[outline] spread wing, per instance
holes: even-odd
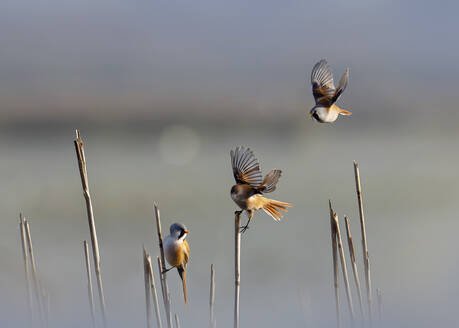
[[[329,65],[324,58],[314,65],[311,75],[311,81],[313,94],[315,99],[316,105],[322,105],[327,107],[331,106],[333,98],[335,94],[335,89],[332,72]]]
[[[347,86],[349,78],[349,68],[347,68],[345,73],[342,76],[340,80],[337,88],[335,93],[332,98],[332,103],[336,102],[336,101],[343,92]]]
[[[231,150],[230,154],[231,156],[231,161],[233,172],[234,177],[237,183],[242,184],[248,184],[254,187],[256,187],[260,185],[262,181],[262,176],[258,161],[255,157],[252,151],[248,148],[241,147],[237,147],[235,150]]]

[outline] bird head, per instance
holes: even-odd
[[[314,106],[310,111],[309,113],[309,117],[314,118],[316,121],[321,122],[322,122],[327,113],[327,108],[319,105],[318,106]]]
[[[170,226],[170,235],[180,240],[182,240],[190,233],[184,225],[180,223],[175,223]]]

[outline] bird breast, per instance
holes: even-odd
[[[183,246],[183,241],[180,241],[175,239],[170,236],[169,236],[165,239],[164,244],[164,251],[166,259],[169,264],[174,267],[180,266],[184,261],[185,254],[183,250],[184,244]]]

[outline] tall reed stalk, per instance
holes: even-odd
[[[240,216],[243,211],[236,211],[235,214],[235,288],[234,311],[234,328],[239,328],[239,312],[240,282],[240,247],[241,243],[240,220]]]
[[[345,219],[347,236],[349,251],[351,262],[353,270],[354,281],[356,286],[357,293],[359,300],[359,305],[362,318],[364,318],[364,312],[362,299],[360,281],[357,268],[355,256],[355,251],[352,237],[350,227],[350,222],[348,217],[344,216]]]
[[[370,264],[369,255],[367,245],[367,241],[365,221],[363,205],[362,193],[361,186],[359,169],[359,165],[354,160],[354,168],[356,188],[359,210],[360,219],[361,227],[362,241],[363,257],[365,273],[366,288],[367,294],[367,298],[368,312],[370,324],[372,320],[372,305],[371,307],[372,299],[371,285]]]
[[[341,236],[339,223],[337,214],[334,211],[333,215],[333,219],[335,224],[336,234],[338,245],[338,249],[340,256],[341,261],[341,265],[343,276],[344,284],[348,303],[348,307],[350,315],[352,322],[354,319],[354,313],[353,306],[352,297],[349,284],[347,269],[346,261],[345,258],[343,245]]]
[[[107,325],[105,303],[101,272],[99,247],[95,223],[92,203],[91,196],[89,192],[88,177],[87,172],[86,161],[83,142],[80,136],[80,132],[76,129],[76,138],[74,142],[77,158],[84,196],[86,204],[88,220],[91,238],[92,249],[93,253],[94,267],[97,281],[100,306],[104,327],[108,326]]]
[[[166,317],[168,328],[172,328],[172,318],[170,302],[170,296],[168,287],[167,282],[165,258],[164,254],[162,234],[161,224],[160,217],[160,213],[158,205],[155,202],[154,207],[157,230],[160,253],[160,274],[162,285],[163,297],[166,313]]]
[[[331,205],[331,201],[329,200],[330,219],[331,237],[332,252],[333,264],[333,277],[335,297],[335,303],[336,313],[337,327],[339,328],[341,324],[340,323],[340,308],[339,289],[338,262],[338,255],[337,236],[336,227],[334,217],[334,213]]]
[[[146,324],[147,328],[151,328],[152,326],[151,304],[150,291],[150,275],[147,260],[147,253],[145,247],[143,247],[143,257],[144,279],[145,296],[146,310]]]
[[[31,285],[29,264],[28,251],[24,221],[24,219],[21,212],[20,217],[20,223],[19,225],[21,241],[22,250],[24,263],[25,277],[27,297],[27,301],[28,313],[29,324],[32,325],[33,317],[33,309],[32,307],[33,303]]]
[[[151,258],[149,254],[147,254],[147,259],[146,257],[149,274],[151,291],[153,302],[155,310],[157,326],[158,328],[162,328],[159,306],[156,287],[153,271],[152,265]]]
[[[92,326],[95,328],[96,326],[95,310],[94,301],[93,290],[91,274],[91,268],[88,243],[86,240],[83,243],[84,252],[85,260],[86,273],[88,285],[87,287],[88,289],[88,297],[90,310]]]
[[[209,307],[210,313],[210,328],[215,328],[216,325],[214,315],[214,310],[215,290],[215,275],[214,266],[215,265],[211,264],[211,268],[210,285],[210,298],[209,302],[210,308]]]
[[[36,302],[38,309],[40,321],[40,326],[45,326],[44,302],[43,297],[42,290],[40,282],[38,275],[36,263],[34,254],[34,250],[32,242],[30,227],[28,220],[24,219],[24,225],[27,243],[29,252],[31,268],[31,272],[35,295]]]

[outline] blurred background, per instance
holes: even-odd
[[[456,326],[458,321],[457,200],[459,196],[457,82],[459,73],[457,33],[457,2],[399,1],[178,1],[0,1],[0,116],[1,224],[0,315],[3,327],[26,327],[26,294],[18,227],[19,211],[29,216],[40,276],[50,295],[50,327],[87,327],[89,323],[82,241],[90,238],[73,142],[75,129],[80,129],[85,143],[90,185],[101,251],[108,317],[112,327],[143,326],[145,315],[141,248],[144,243],[154,258],[159,254],[154,223],[153,200],[160,204],[164,231],[175,221],[184,222],[191,231],[189,238],[192,253],[189,268],[189,306],[183,307],[179,278],[175,272],[168,275],[174,306],[184,328],[207,326],[210,263],[216,264],[216,315],[218,327],[232,327],[233,295],[233,213],[236,208],[229,195],[233,181],[228,152],[238,144],[252,147],[265,173],[272,168],[281,168],[284,172],[273,198],[295,204],[280,224],[261,212],[256,214],[250,229],[242,236],[241,326],[277,327],[281,325],[324,327],[335,326],[328,202],[331,198],[338,214],[350,216],[360,269],[362,273],[358,210],[352,164],[354,159],[360,163],[373,285],[383,291],[384,324],[393,327]],[[319,124],[306,117],[314,103],[309,82],[311,67],[322,58],[329,60],[337,81],[347,66],[350,70],[350,84],[338,103],[353,112],[352,117],[342,117],[332,125]]]

